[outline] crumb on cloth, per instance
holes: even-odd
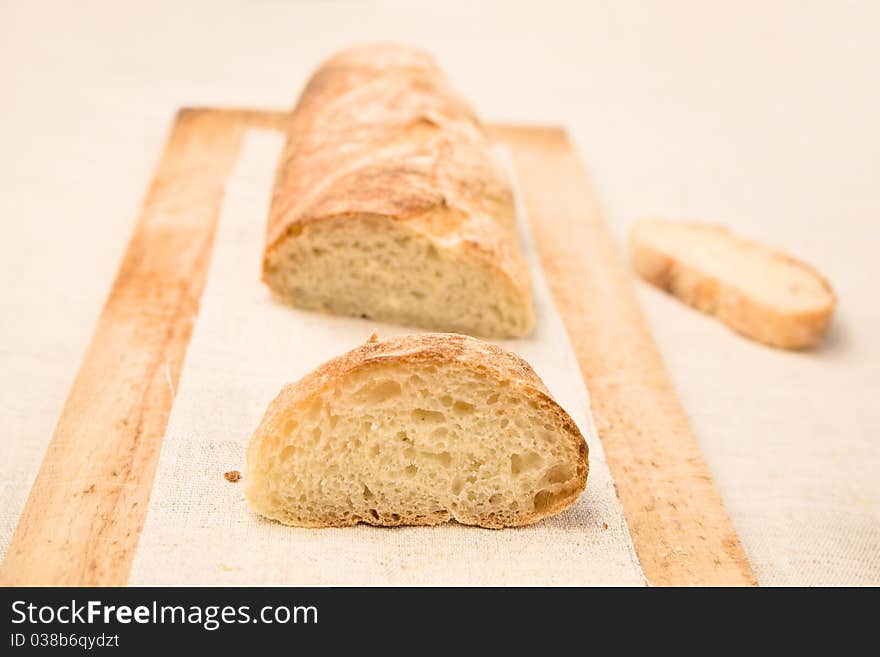
[[[235,483],[241,479],[241,475],[240,471],[234,470],[223,473],[227,481],[231,483]]]

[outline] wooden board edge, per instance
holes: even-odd
[[[496,126],[491,133],[510,148],[544,270],[589,389],[595,422],[643,571],[652,585],[757,585],[754,575],[638,302],[630,272],[602,215],[581,161],[563,128],[536,129],[522,126]]]
[[[225,185],[236,160],[245,127],[282,128],[290,114],[279,112],[185,108],[178,112],[132,235],[24,507],[0,571],[1,585],[125,585],[147,509],[161,445],[204,286]]]

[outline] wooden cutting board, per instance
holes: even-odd
[[[226,182],[237,159],[244,131],[255,127],[283,130],[290,116],[283,112],[213,109],[186,109],[179,111],[132,237],[67,399],[0,572],[0,583],[7,585],[125,585],[145,518],[163,436],[202,294]],[[562,315],[591,396],[595,421],[644,573],[653,585],[751,585],[756,582],[637,302],[631,276],[603,219],[580,161],[563,129],[491,125],[492,137],[510,148],[549,285]]]

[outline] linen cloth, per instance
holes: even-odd
[[[415,330],[293,309],[275,301],[259,279],[265,221],[283,136],[277,133],[250,130],[226,193],[208,279],[164,441],[147,519],[134,560],[130,584],[454,585],[641,584],[645,583],[593,424],[586,389],[527,232],[522,229],[524,246],[533,276],[537,320],[535,333],[525,339],[499,342],[527,359],[584,433],[590,448],[590,470],[587,489],[574,506],[561,514],[528,527],[495,531],[449,523],[433,527],[378,528],[369,526],[317,529],[292,528],[263,519],[251,511],[244,498],[244,483],[227,483],[224,471],[243,470],[246,445],[271,400],[286,383],[297,380],[319,364],[362,343],[375,328],[381,338]],[[520,228],[526,228],[520,204]]]

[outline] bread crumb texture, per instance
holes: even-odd
[[[494,528],[529,524],[569,507],[585,488],[588,470],[587,445],[572,419],[550,396],[545,386],[524,360],[494,345],[461,335],[433,334],[370,342],[319,367],[296,384],[286,386],[269,407],[247,450],[246,495],[255,511],[285,524],[309,527],[347,526],[362,523],[377,525],[431,525],[449,521]]]
[[[790,256],[763,245],[738,236],[724,227],[707,224],[648,219],[637,224],[631,234],[630,242],[634,269],[643,279],[669,292],[693,307],[716,316],[731,328],[756,341],[776,347],[792,349],[808,348],[819,344],[825,334],[836,304],[836,298],[828,282],[814,269]]]

